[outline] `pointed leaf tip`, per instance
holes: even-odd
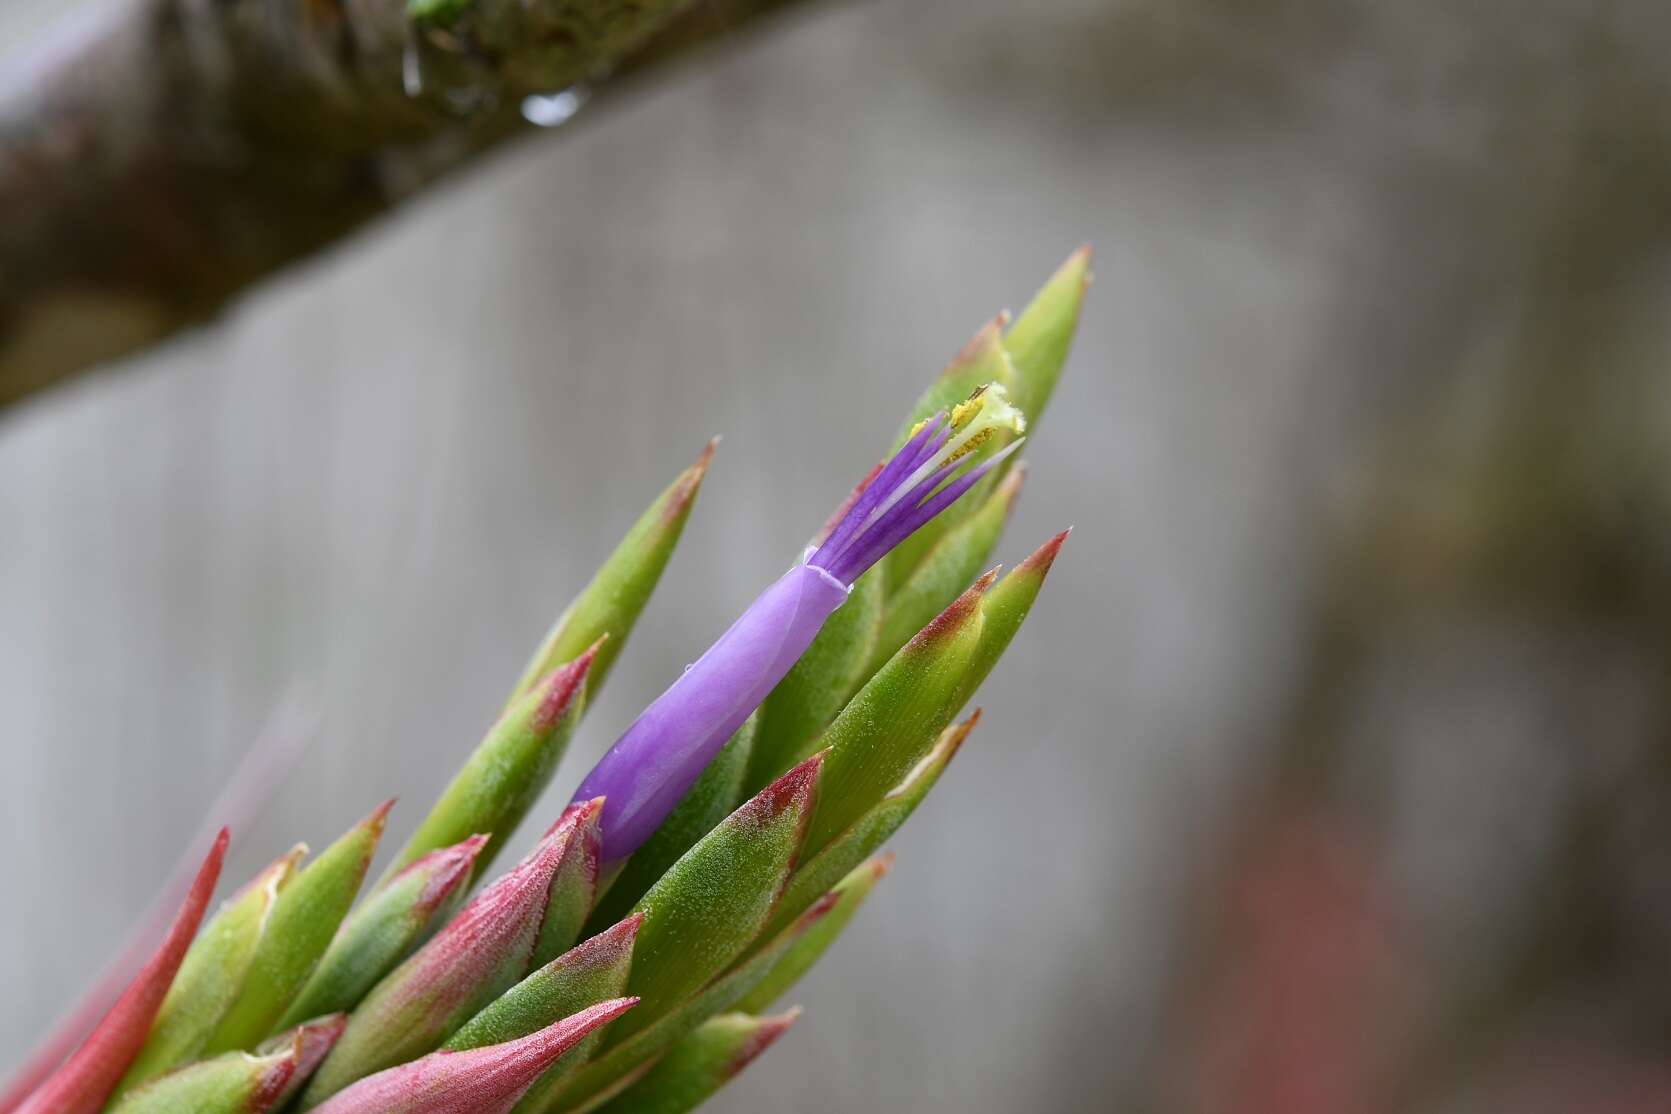
[[[572,661],[557,666],[536,686],[543,695],[531,719],[532,729],[542,732],[552,731],[577,701],[583,697],[588,674],[598,654],[610,636],[606,630]]]
[[[802,1014],[798,1006],[778,1016],[756,1017],[740,1011],[713,1016],[681,1039],[625,1089],[598,1109],[598,1114],[682,1114],[694,1110],[744,1070],[784,1034]]]
[[[693,846],[646,894],[635,910],[646,915],[635,946],[628,989],[644,999],[644,1007],[611,1032],[609,1043],[616,1044],[651,1025],[712,981],[745,949],[772,914],[799,854],[816,800],[824,754],[816,754],[788,771],[739,808]]]
[[[378,981],[391,971],[464,894],[478,856],[489,840],[485,834],[474,835],[460,843],[428,853],[404,868],[349,915],[279,1025],[292,1026],[307,1019],[353,1008]]]
[[[297,1026],[294,1031],[294,1036],[299,1075],[304,1079],[314,1071],[341,1035],[347,1025],[347,1016],[342,1013],[334,1013]]]
[[[363,1079],[317,1108],[320,1114],[507,1114],[532,1084],[556,1060],[586,1036],[636,1005],[638,999],[627,997],[600,1003],[528,1036],[468,1051],[440,1051]]]
[[[972,370],[986,372],[985,362],[992,359],[992,352],[1000,345],[1003,332],[1011,323],[1011,313],[1007,310],[1002,310],[991,319],[980,327],[970,340],[954,355],[941,372],[941,378],[960,378]]]
[[[782,775],[738,809],[737,815],[750,818],[759,823],[768,822],[793,809],[799,810],[804,820],[815,795],[819,777],[826,755],[821,751],[806,759]]]
[[[1027,570],[1041,577],[1048,573],[1059,552],[1074,528],[1070,527],[1051,537],[1017,566],[1016,571]]]
[[[672,523],[688,511],[690,504],[697,495],[721,440],[717,434],[708,441],[692,464],[680,474],[662,512],[664,522]]]
[[[583,710],[598,656],[607,648],[600,638],[594,638],[586,648],[536,681],[502,713],[456,773],[387,870],[378,888],[385,886],[399,870],[427,852],[459,842],[472,833],[488,833],[488,844],[480,853],[481,868],[491,862],[551,780]]]
[[[924,756],[882,799],[798,865],[763,937],[768,939],[787,927],[806,910],[817,910],[821,902],[834,904],[833,891],[874,850],[882,845],[906,820],[929,793],[978,720],[978,712],[961,723],[948,726]]]
[[[520,981],[530,970],[548,905],[551,883],[583,819],[596,814],[590,802],[566,808],[559,824],[516,866],[477,894],[444,928],[372,989],[351,1015],[347,1029],[304,1093],[304,1108],[311,1107],[365,1077],[430,1052],[483,1007]]]
[[[233,1000],[201,1051],[210,1054],[251,1048],[278,1029],[289,1008],[302,991],[329,948],[352,905],[376,851],[392,800],[384,803],[320,853],[314,861],[282,885],[268,910],[253,954]]]
[[[804,1013],[803,1008],[797,1005],[778,1015],[755,1018],[753,1032],[741,1043],[727,1066],[728,1076],[735,1077],[768,1049],[790,1029]]]
[[[737,1003],[737,1009],[750,1013],[762,1011],[787,992],[828,949],[846,927],[875,886],[891,870],[892,855],[862,861],[814,902],[791,929],[791,943],[753,989]]]
[[[249,1053],[235,1051],[193,1063],[154,1080],[124,1096],[108,1109],[109,1114],[234,1114],[267,1114],[281,1110],[308,1076],[341,1031],[344,1018],[340,1014],[316,1020],[277,1037]]]
[[[1003,566],[996,566],[975,580],[970,586],[924,626],[918,633],[909,640],[901,653],[920,653],[954,636],[979,617],[981,600],[998,579]]]
[[[606,799],[597,797],[567,806],[553,830],[567,825],[571,830],[567,837],[567,845],[549,883],[547,903],[530,967],[538,967],[571,948],[596,901],[600,870],[602,847],[601,820]]]
[[[1031,423],[1035,423],[1047,404],[1061,373],[1076,330],[1083,301],[1090,279],[1091,254],[1088,244],[1072,253],[1046,282],[1005,335],[1004,344],[1012,359],[1015,373],[1015,397]]]
[[[153,1020],[192,941],[219,878],[229,840],[229,829],[222,827],[203,862],[164,940],[107,1014],[67,1061],[22,1103],[17,1114],[96,1114],[143,1045]]]
[[[113,1097],[120,1098],[137,1087],[203,1055],[220,1024],[237,1001],[270,930],[273,910],[295,874],[306,847],[298,844],[268,864],[223,903],[190,946],[151,1025],[144,1044],[116,1086]]]
[[[575,658],[602,634],[610,634],[610,641],[599,648],[589,673],[589,686],[594,693],[600,689],[634,625],[648,601],[677,544],[719,440],[715,437],[706,445],[691,465],[681,471],[630,527],[588,583],[561,613],[529,660],[506,705],[511,707],[557,664]]]

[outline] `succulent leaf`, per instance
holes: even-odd
[[[815,853],[884,797],[927,753],[963,702],[964,677],[980,643],[983,620],[981,601],[997,578],[996,570],[979,579],[893,656],[840,713],[819,741],[827,755],[818,803],[807,842],[807,853]]]
[[[599,1001],[621,996],[631,965],[633,946],[643,917],[634,915],[575,947],[536,970],[476,1014],[447,1040],[442,1048],[458,1051],[499,1043],[532,1033]]]
[[[223,827],[206,856],[164,940],[85,1041],[18,1108],[18,1114],[96,1114],[143,1045],[170,986],[182,964],[218,880],[229,837]]]
[[[279,1025],[295,1025],[306,1019],[351,1009],[437,926],[448,920],[467,890],[477,855],[488,840],[485,835],[476,835],[453,846],[428,853],[398,873],[349,915]]]
[[[541,966],[569,950],[575,942],[594,904],[599,883],[601,843],[600,828],[600,808],[581,809],[573,823],[573,829],[549,884],[546,909],[541,921],[530,968]],[[557,824],[565,823],[566,814]]]
[[[696,460],[671,483],[632,526],[583,591],[559,617],[530,660],[507,705],[513,704],[560,663],[571,661],[602,638],[591,673],[590,686],[595,695],[603,683],[658,582],[679,539],[717,445],[717,439],[708,443]]]
[[[568,1077],[542,1107],[516,1114],[557,1114],[562,1111],[591,1109],[595,1104],[620,1092],[641,1075],[646,1065],[708,1019],[729,1010],[758,984],[796,941],[832,911],[834,898],[819,900],[768,939],[763,946],[647,1026],[617,1042],[611,1040],[595,1058]]]
[[[340,1035],[345,1021],[341,1015],[332,1015],[277,1037],[255,1054],[234,1051],[187,1065],[151,1081],[133,1091],[109,1108],[109,1114],[261,1114],[281,1110]]]
[[[631,855],[597,904],[588,922],[588,930],[594,934],[624,917],[649,889],[680,857],[735,809],[743,798],[742,783],[759,722],[759,714],[750,717],[707,766],[692,787],[647,842]]]
[[[571,807],[522,862],[478,894],[430,941],[376,985],[352,1013],[347,1028],[304,1092],[303,1109],[312,1108],[356,1081],[435,1050],[461,1024],[528,974],[549,896],[550,883],[578,827],[597,813],[601,801]]]
[[[642,917],[632,916],[583,943],[533,973],[480,1012],[453,1035],[443,1047],[454,1052],[522,1037],[601,1001],[622,996],[630,969],[633,946]],[[554,1094],[567,1074],[590,1058],[602,1034],[594,1031],[556,1061],[533,1084],[518,1105],[518,1111],[537,1110]]]
[[[835,897],[828,913],[798,938],[762,979],[756,987],[737,1004],[737,1009],[745,1013],[760,1013],[777,1001],[828,949],[850,921],[876,884],[892,869],[893,855],[887,854],[866,861],[843,878],[830,892]]]
[[[833,840],[798,865],[763,936],[771,940],[805,910],[819,902],[897,830],[925,798],[979,720],[978,708],[969,718],[944,730],[930,751],[904,781]]]
[[[190,948],[155,1019],[144,1046],[118,1084],[114,1096],[119,1097],[135,1087],[199,1056],[245,984],[253,960],[266,931],[273,906],[293,875],[305,848],[299,845],[266,867],[224,904]]]
[[[526,1037],[469,1051],[439,1051],[359,1081],[318,1108],[321,1114],[508,1114],[528,1088],[549,1066],[591,1032],[613,1020],[636,1003],[629,997],[598,1004]]]
[[[707,1021],[685,1037],[626,1090],[597,1109],[603,1114],[683,1114],[698,1107],[761,1055],[797,1021],[802,1011],[798,1007],[775,1017],[755,1017],[743,1012],[723,1014]]]
[[[461,768],[388,869],[380,886],[409,864],[428,852],[457,843],[477,833],[487,833],[490,839],[478,856],[477,871],[484,871],[549,782],[585,705],[588,673],[602,647],[596,643],[573,660],[555,668],[505,710]]]
[[[253,1047],[271,1033],[313,971],[353,903],[383,831],[392,800],[385,803],[342,836],[281,889],[273,903],[238,994],[203,1050],[209,1054]]]
[[[1085,245],[1070,255],[1040,290],[1004,336],[1004,344],[1014,364],[1012,392],[1016,402],[1034,423],[1042,414],[1059,378],[1076,330],[1084,295],[1091,280],[1091,250]]]
[[[646,894],[634,910],[645,918],[638,934],[627,991],[643,1000],[639,1012],[611,1032],[612,1044],[640,1030],[697,991],[741,954],[767,921],[797,857],[813,807],[823,758],[820,754],[795,767],[742,806],[694,846]]]
[[[1041,545],[999,581],[980,601],[982,620],[978,645],[964,673],[956,703],[959,708],[970,699],[997,662],[1025,620],[1060,550],[1072,529],[1060,532]]]

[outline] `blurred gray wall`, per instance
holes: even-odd
[[[245,874],[297,837],[321,844],[390,793],[409,824],[478,735],[530,646],[647,499],[717,431],[726,437],[678,556],[547,801],[553,810],[619,728],[778,571],[883,444],[928,376],[995,309],[1018,306],[1070,249],[1091,240],[1097,272],[1077,350],[1029,456],[1034,470],[999,557],[1011,562],[1064,524],[1077,527],[1027,628],[979,698],[988,715],[939,791],[895,842],[901,863],[850,932],[796,994],[808,1017],[721,1102],[739,1112],[1100,1110],[1160,1043],[1154,1004],[1169,909],[1215,828],[1210,816],[1294,651],[1287,635],[1310,569],[1310,510],[1375,391],[1454,356],[1525,265],[1514,246],[1573,157],[1570,130],[1549,129],[1543,177],[1498,157],[1523,137],[1500,129],[1501,83],[1469,84],[1485,57],[1564,61],[1566,25],[1547,13],[1492,38],[1442,5],[1184,5],[1156,16],[1146,5],[945,1],[829,6],[485,165],[335,253],[268,286],[215,326],[0,416],[0,734],[7,804],[0,811],[0,1068],[6,1067],[121,938],[269,712],[297,685],[316,694],[320,740],[254,830],[236,833],[231,876]],[[50,5],[11,0],[0,27],[19,35]]]

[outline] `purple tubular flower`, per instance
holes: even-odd
[[[955,501],[1022,442],[1018,438],[981,460],[977,455],[999,432],[1021,433],[1025,423],[997,384],[978,389],[967,401],[918,424],[904,444],[847,503],[808,554],[763,593],[731,627],[653,703],[645,709],[581,783],[574,800],[606,799],[601,823],[603,864],[621,861],[649,839],[712,758],[804,653],[830,614],[843,604],[855,581],[891,549]]]

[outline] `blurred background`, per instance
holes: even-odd
[[[726,436],[677,556],[549,795],[552,812],[614,735],[776,573],[877,453],[929,376],[998,307],[1018,307],[1074,246],[1094,244],[1097,280],[1000,557],[1011,563],[1063,525],[1077,526],[1028,625],[978,698],[987,714],[940,790],[894,842],[899,868],[794,997],[810,1008],[799,1027],[715,1104],[734,1111],[1630,1112],[1671,1111],[1671,396],[1670,15],[1662,4],[1408,0],[918,0],[817,6],[478,166],[325,256],[285,273],[210,326],[0,412],[0,844],[0,1072],[117,944],[264,723],[306,724],[317,741],[253,830],[237,834],[231,875],[246,874],[297,837],[321,844],[391,792],[418,808],[472,744],[541,632],[644,504],[716,432]],[[68,5],[5,0],[0,33],[18,43]]]

